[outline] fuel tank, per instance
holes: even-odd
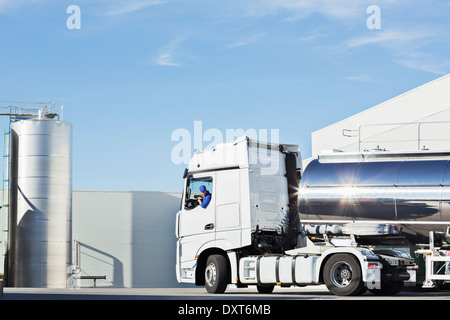
[[[381,152],[347,153],[336,153],[322,154],[316,159],[310,162],[304,170],[299,189],[299,209],[301,223],[341,223],[360,220],[392,223],[398,225],[402,232],[412,244],[428,243],[428,231],[444,232],[450,223],[450,151],[438,152],[420,151],[399,153]]]

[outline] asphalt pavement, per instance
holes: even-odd
[[[256,287],[240,288],[229,287],[224,294],[209,294],[203,287],[189,288],[87,288],[65,289],[39,288],[4,288],[3,296],[0,301],[13,300],[180,300],[184,301],[191,300],[201,300],[205,301],[212,300],[303,300],[387,300],[450,300],[450,290],[425,290],[409,289],[400,292],[392,296],[376,296],[369,292],[361,296],[351,297],[336,296],[330,293],[324,285],[319,286],[295,287],[286,288],[276,287],[273,293],[269,294],[261,294],[257,292]]]

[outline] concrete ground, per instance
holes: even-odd
[[[256,300],[260,301],[265,300],[341,300],[450,300],[450,291],[437,291],[411,290],[403,291],[393,296],[376,296],[368,292],[362,296],[352,297],[344,297],[332,295],[323,284],[320,286],[310,286],[301,288],[297,287],[287,288],[276,287],[272,294],[259,294],[254,286],[247,288],[237,288],[229,287],[224,294],[208,294],[205,289],[201,287],[197,288],[92,288],[70,289],[28,288],[4,288],[4,293],[0,301],[11,300],[177,300],[181,301],[198,300],[206,301],[235,300]]]

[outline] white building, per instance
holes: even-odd
[[[391,99],[359,113],[312,133],[312,158],[316,157],[321,152],[326,150],[355,151],[361,151],[375,149],[384,149],[394,151],[405,151],[425,149],[436,150],[450,150],[450,74],[449,74]],[[306,160],[304,164],[310,162]]]
[[[175,218],[180,207],[181,193],[129,191],[73,191],[72,227],[73,251],[73,263],[76,264],[76,255],[80,257],[79,266],[81,270],[80,276],[106,276],[106,280],[96,280],[97,287],[139,288],[146,287],[178,287],[175,270],[176,255]],[[78,283],[81,287],[92,286],[93,280],[85,279]],[[79,253],[77,253],[77,241]]]

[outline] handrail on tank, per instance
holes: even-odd
[[[421,141],[424,141],[421,138],[421,129],[422,125],[427,124],[450,124],[450,121],[420,121],[416,122],[407,122],[385,123],[363,124],[358,125],[358,128],[354,130],[350,129],[342,129],[342,135],[346,137],[358,137],[358,151],[361,151],[361,142],[363,142],[361,138],[361,129],[365,127],[388,126],[395,126],[399,127],[409,125],[417,125],[417,150],[421,150]],[[376,134],[384,133],[380,132]]]
[[[56,117],[60,118],[60,114],[62,115],[63,110],[63,106],[60,107],[61,111],[60,113],[58,108],[57,103],[47,102],[41,102],[19,101],[0,101],[0,109],[5,109],[10,112],[1,112],[0,116],[11,116],[15,117],[36,118],[42,119],[43,117],[52,119]],[[24,106],[22,105],[36,105],[39,107],[34,107]]]

